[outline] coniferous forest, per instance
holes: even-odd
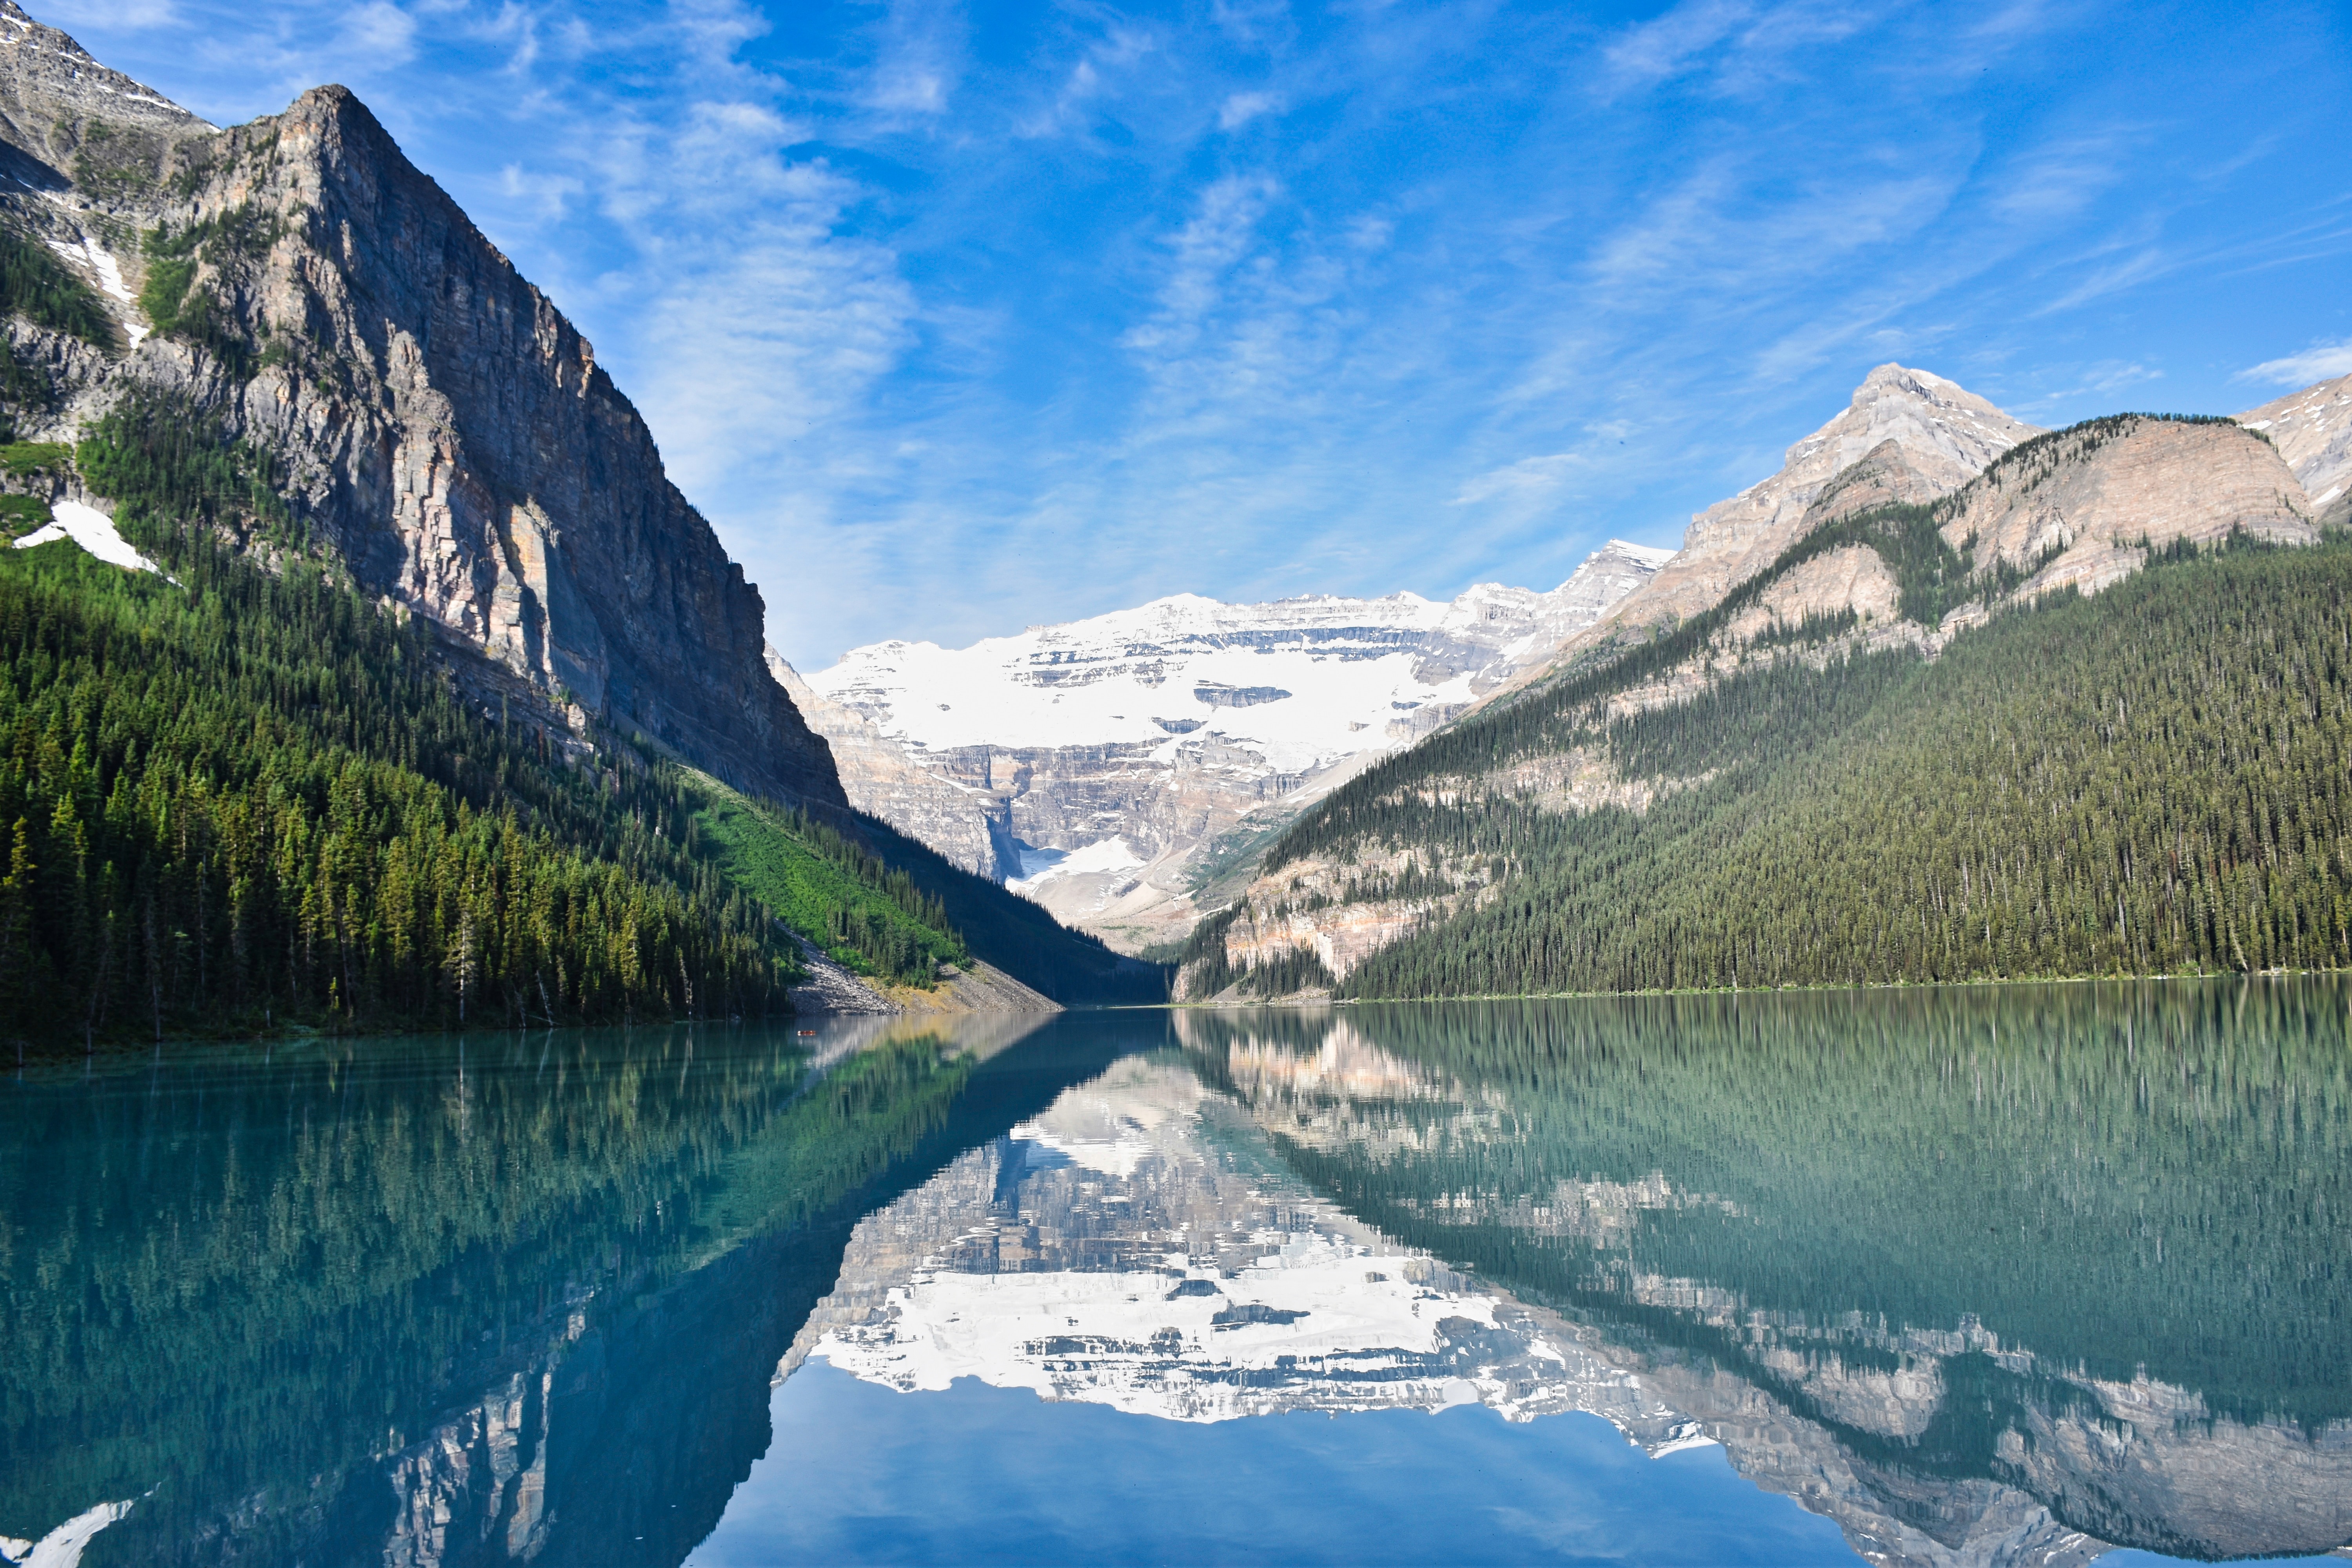
[[[1310,856],[1415,847],[1432,864],[1482,872],[1491,883],[1459,912],[1367,959],[1338,989],[1360,996],[1529,994],[2334,967],[2352,960],[2352,543],[2336,535],[2314,549],[2272,548],[2236,539],[2216,552],[2177,547],[2094,597],[2067,593],[2005,611],[1929,661],[1906,649],[1763,664],[1679,705],[1603,721],[1611,671],[1594,671],[1466,723],[1339,790],[1269,853],[1269,873]],[[1507,761],[1572,744],[1604,750],[1621,775],[1657,786],[1649,808],[1564,813],[1508,794],[1457,786]]]
[[[573,774],[542,756],[543,735],[467,712],[446,683],[421,626],[398,624],[306,562],[274,575],[186,526],[143,532],[175,582],[117,570],[66,543],[10,554],[0,573],[0,815],[11,837],[0,902],[0,950],[12,1029],[37,1042],[299,1022],[586,1020],[777,1007],[794,968],[766,934],[761,912],[684,853],[681,792],[649,767]]]
[[[117,523],[163,571],[135,574],[93,560],[69,542],[0,553],[0,1000],[16,1048],[297,1026],[361,1027],[530,1025],[789,1012],[786,987],[804,977],[793,930],[859,972],[898,983],[931,984],[940,963],[969,959],[942,896],[984,916],[950,869],[863,819],[836,827],[783,809],[730,813],[740,796],[650,752],[621,745],[569,763],[543,728],[463,699],[426,627],[374,605],[351,588],[273,490],[268,461],[181,407],[142,400],[100,421],[73,456],[87,483],[118,501]],[[1006,953],[1027,977],[1070,994],[1118,969],[1114,954],[1056,929]],[[277,571],[231,542],[234,533],[274,554]],[[896,867],[858,837],[906,850]]]

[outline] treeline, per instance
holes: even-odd
[[[768,939],[761,912],[664,836],[682,804],[657,775],[626,770],[565,784],[537,753],[539,738],[513,739],[457,705],[419,632],[398,626],[307,569],[274,578],[214,547],[185,540],[167,558],[185,589],[93,562],[68,543],[14,557],[0,571],[0,816],[10,837],[0,885],[0,997],[13,1034],[35,1043],[255,1027],[289,1021],[337,1025],[571,1022],[776,1009],[794,972]]]
[[[1010,974],[1056,1002],[1128,1005],[1160,1004],[1168,998],[1170,971],[1161,963],[1124,957],[1090,934],[1065,927],[1041,905],[991,880],[967,873],[937,852],[876,818],[860,816],[855,825],[858,835],[923,892],[937,899],[973,956]]]
[[[1356,995],[1489,994],[2342,966],[2352,957],[2352,545],[2335,538],[2315,549],[2265,548],[2240,539],[2214,555],[2179,546],[2091,600],[2066,593],[2001,615],[1928,664],[1906,651],[1763,667],[1725,681],[1692,703],[1651,710],[1576,739],[1605,746],[1621,772],[1665,785],[1649,810],[1558,814],[1508,795],[1446,795],[1423,785],[1445,763],[1400,758],[1385,781],[1316,817],[1284,850],[1362,842],[1425,847],[1454,865],[1482,859],[1504,878],[1501,898],[1366,960],[1341,989]]]
[[[6,556],[0,571],[0,830],[7,836],[0,897],[0,1004],[20,1045],[251,1028],[291,1021],[339,1026],[592,1021],[777,1011],[800,971],[759,906],[689,850],[690,802],[676,775],[650,766],[573,770],[551,754],[545,731],[468,710],[452,689],[423,626],[403,623],[299,560],[275,575],[224,547],[204,518],[253,496],[247,462],[149,406],[107,419],[82,447],[84,475],[122,497],[118,520],[178,581],[104,566],[67,544]]]

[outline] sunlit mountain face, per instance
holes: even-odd
[[[1412,1560],[1462,1553],[1547,1562],[1607,1549],[1651,1562],[2084,1563],[2121,1546],[2200,1559],[2327,1552],[2352,1538],[2352,1400],[2341,1271],[2352,1207],[2352,1070],[2340,983],[2257,982],[1210,1013],[352,1042],[111,1061],[10,1080],[1,1100],[0,1558],[43,1563],[697,1563],[967,1556]]]

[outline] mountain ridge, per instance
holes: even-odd
[[[49,405],[19,412],[28,433],[65,437],[133,390],[175,398],[269,452],[300,520],[327,535],[362,588],[436,626],[484,701],[518,700],[584,745],[593,728],[642,735],[736,783],[821,804],[845,805],[828,753],[763,668],[764,603],[664,470],[649,430],[568,320],[401,151],[359,99],[341,86],[309,89],[281,113],[219,131],[90,57],[9,2],[0,13],[0,129],[16,147],[19,190],[0,197],[16,228],[37,236],[89,282],[117,319],[127,353],[79,342],[21,320],[10,328],[17,353],[45,367]]]
[[[1447,603],[1402,593],[1374,600],[1313,595],[1248,605],[1181,594],[1081,621],[1041,626],[954,650],[906,640],[870,645],[803,679],[815,700],[803,706],[835,746],[853,802],[975,868],[992,856],[994,872],[1075,923],[1139,945],[1181,934],[1192,919],[1192,894],[1215,843],[1294,812],[1372,758],[1433,730],[1646,578],[1664,552],[1612,541],[1550,593],[1480,584]]]
[[[7,291],[0,363],[0,525],[12,613],[47,615],[94,668],[46,684],[84,694],[68,715],[40,682],[0,692],[0,708],[41,745],[0,767],[0,825],[14,819],[16,847],[0,883],[0,971],[26,1043],[187,1031],[757,1016],[833,1005],[800,984],[819,966],[865,1010],[1002,1009],[1162,995],[1162,978],[848,807],[830,752],[765,665],[763,600],[665,471],[649,430],[551,300],[523,278],[346,88],[311,89],[282,113],[219,131],[0,0],[0,243]],[[278,644],[217,630],[245,604],[300,606]],[[186,821],[175,840],[98,814],[135,797]],[[219,689],[176,715],[142,709],[148,694],[206,682]],[[89,703],[111,717],[81,734]],[[299,958],[268,963],[281,939]]]
[[[1386,950],[1412,951],[1424,978],[1450,963],[1447,931],[1483,929],[1516,908],[1551,942],[1601,942],[1600,910],[1555,879],[1585,851],[1635,868],[1709,837],[1745,837],[1743,780],[1770,778],[1822,723],[1857,723],[1880,684],[1975,635],[2031,637],[2044,622],[2015,623],[2014,609],[2109,591],[2147,564],[2237,545],[2310,545],[2322,538],[2299,479],[2267,437],[2225,419],[2118,416],[2035,437],[2001,455],[1960,489],[1927,503],[1895,501],[1842,511],[1834,488],[1817,495],[1790,547],[1703,612],[1640,637],[1623,634],[1336,792],[1266,851],[1260,878],[1194,935],[1179,987],[1182,996],[1355,986],[1350,973],[1379,956],[1373,994],[1412,994]],[[1544,972],[1596,989],[1687,984],[1759,983],[1797,973],[1793,946],[1755,971],[1652,969],[1629,949],[1606,974],[1570,965]],[[1665,768],[1627,762],[1631,736],[1691,733],[1784,700],[1787,733],[1734,724],[1708,756]],[[1439,991],[1512,992],[1518,982],[1475,977],[1498,958],[1479,958]],[[1618,920],[1639,923],[1654,891],[1620,889]],[[1860,827],[1822,825],[1822,856],[1834,860]],[[1643,825],[1652,812],[1685,797],[1709,805],[1675,805],[1650,851]],[[1969,963],[2048,963],[2000,948]],[[1674,876],[1703,881],[1698,861],[1674,861]],[[1809,784],[1791,774],[1783,793],[1797,801]],[[2180,951],[2213,960],[2200,936]]]

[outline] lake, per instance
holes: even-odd
[[[2326,1554],[2352,1537],[2352,987],[2335,979],[2215,982],[1165,1013],[311,1041],[30,1064],[0,1085],[0,1558],[53,1568],[100,1563],[1480,1563],[2070,1564]]]

